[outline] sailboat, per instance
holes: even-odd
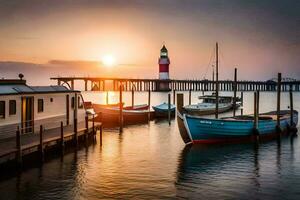
[[[298,124],[298,112],[293,110],[282,110],[278,113],[275,111],[264,113],[258,115],[257,123],[258,125],[255,124],[255,119],[254,115],[248,115],[229,117],[218,119],[218,114],[221,107],[219,104],[219,99],[218,74],[218,43],[216,43],[216,69],[217,73],[216,80],[216,93],[215,97],[216,101],[215,108],[215,115],[216,119],[211,119],[184,113],[177,112],[177,118],[180,134],[185,144],[194,143],[220,143],[235,142],[248,141],[253,139],[254,128],[256,128],[262,138],[267,138],[276,136],[277,131],[277,116],[279,117],[278,121],[282,131],[287,132],[289,128]]]

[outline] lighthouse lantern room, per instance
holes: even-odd
[[[159,67],[159,78],[160,80],[164,80],[169,79],[169,68],[170,60],[168,56],[168,51],[164,44],[160,51],[160,57],[158,61]]]

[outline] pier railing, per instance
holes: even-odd
[[[76,88],[75,87],[75,81],[84,83],[84,91],[105,91],[107,90],[118,91],[121,84],[124,86],[123,91],[129,91],[133,90],[138,91],[149,91],[147,90],[156,91],[165,90],[188,91],[190,90],[195,91],[214,91],[216,88],[216,81],[209,80],[205,79],[201,80],[184,80],[170,79],[166,80],[152,79],[137,79],[115,78],[87,77],[54,77],[50,80],[57,80],[57,85],[63,85],[65,84],[72,89]],[[237,80],[236,85],[238,91],[277,91],[277,82],[273,80],[260,81]],[[293,80],[291,81],[281,81],[281,91],[289,91],[290,89],[293,91],[300,91],[300,81]],[[235,82],[231,80],[219,80],[219,91],[233,91]]]
[[[16,131],[19,130],[21,135],[26,134],[35,134],[39,133],[40,129],[41,124],[42,125],[44,130],[47,130],[59,127],[61,122],[65,125],[67,125],[66,115],[61,115],[53,117],[44,119],[34,120],[29,120],[19,123],[17,123],[5,125],[0,126],[0,140],[10,138],[12,138],[16,136]]]

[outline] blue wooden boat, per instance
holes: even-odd
[[[168,114],[168,103],[165,103],[165,102],[161,104],[156,106],[152,106],[152,107],[155,112],[155,116],[167,116]],[[171,104],[170,107],[171,115],[175,115],[175,111],[176,107],[174,104]]]
[[[253,139],[253,135],[254,119],[253,115],[248,115],[232,117],[228,117],[219,119],[213,119],[203,118],[198,116],[194,116],[187,114],[181,115],[179,112],[177,117],[180,133],[182,138],[185,143],[222,143],[231,142],[248,141]],[[276,135],[276,111],[265,113],[259,114],[258,129],[260,137],[264,138],[271,137]],[[283,132],[287,132],[290,126],[291,128],[290,119],[290,114],[291,114],[289,110],[281,110],[280,113],[280,126]],[[294,110],[293,115],[293,121],[297,126],[298,120],[298,112]]]

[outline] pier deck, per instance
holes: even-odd
[[[12,137],[4,140],[0,140],[0,164],[8,161],[16,159],[18,150],[16,146],[16,137]],[[22,156],[30,153],[38,151],[40,146],[40,135],[35,133],[36,134],[27,134],[21,135],[21,146]],[[60,128],[55,128],[43,131],[43,143],[44,147],[56,145],[61,143],[61,132]],[[78,122],[77,136],[79,137],[93,132],[92,122],[88,122],[88,132],[85,126],[85,122]],[[74,138],[75,134],[74,130],[74,126],[70,125],[68,126],[64,126],[63,130],[63,134],[64,142],[68,141]],[[95,122],[94,126],[96,130],[102,126],[102,124],[98,122]]]

